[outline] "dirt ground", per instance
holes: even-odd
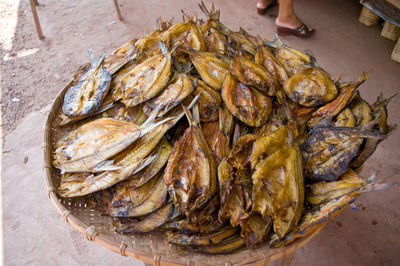
[[[141,36],[152,30],[158,17],[181,19],[181,8],[187,13],[201,16],[196,1],[178,0],[119,0],[124,22],[119,22],[112,0],[81,0],[39,0],[38,11],[45,39],[38,40],[34,26],[28,0],[1,0],[0,5],[0,52],[2,127],[4,143],[2,161],[2,183],[4,252],[6,265],[32,264],[37,265],[93,265],[100,260],[106,265],[142,265],[140,261],[122,257],[94,243],[86,241],[84,236],[65,223],[47,198],[40,167],[42,163],[42,153],[40,149],[43,122],[50,103],[69,80],[79,65],[87,61],[87,49],[92,49],[96,55],[108,53],[132,38]],[[312,50],[323,67],[334,76],[342,75],[342,80],[355,80],[362,71],[374,70],[371,76],[359,92],[369,102],[373,102],[382,90],[386,98],[398,92],[400,81],[400,64],[390,61],[390,54],[395,43],[380,37],[381,26],[366,27],[357,21],[361,8],[358,0],[340,0],[332,1],[298,0],[295,7],[299,15],[309,24],[318,30],[311,39],[285,38],[287,43],[297,48]],[[386,190],[362,195],[357,201],[357,210],[349,208],[327,225],[323,232],[298,251],[294,259],[293,265],[398,265],[400,258],[400,233],[399,184]],[[248,31],[268,39],[273,39],[275,8],[262,18],[255,13],[255,0],[215,0],[216,7],[222,10],[222,21],[236,31],[241,25]],[[369,176],[375,171],[380,178],[389,177],[389,181],[399,180],[400,165],[399,129],[389,139],[384,141],[365,165],[362,175]],[[395,97],[389,106],[389,123],[400,123],[400,97]]]
[[[168,1],[157,1],[153,0],[142,2],[138,0],[130,1],[119,0],[120,7],[124,16],[124,22],[119,22],[112,0],[95,1],[39,0],[38,12],[45,39],[39,41],[34,26],[29,1],[2,0],[2,8],[0,22],[3,28],[12,28],[12,30],[3,32],[1,38],[2,45],[0,53],[1,63],[0,67],[2,94],[1,100],[3,123],[3,134],[6,135],[13,130],[20,119],[30,112],[39,110],[50,103],[64,86],[79,66],[88,60],[87,49],[92,49],[96,55],[103,53],[108,53],[131,39],[138,37],[153,30],[157,18],[175,18],[175,22],[182,17],[181,9],[189,10],[194,15],[202,14],[197,7],[197,1],[174,1],[173,8]],[[262,33],[263,25],[254,13],[251,18],[247,18],[247,30],[257,33]],[[245,1],[239,1],[225,7],[223,18],[228,25],[237,24],[234,18],[227,16],[230,9],[245,7]],[[140,11],[140,20],[137,16]],[[157,3],[157,9],[153,8]]]

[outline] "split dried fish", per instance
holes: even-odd
[[[283,126],[275,132],[270,135],[260,138],[254,143],[251,161],[254,172],[252,176],[253,184],[253,206],[252,211],[261,215],[261,217],[272,216],[274,231],[279,237],[283,237],[294,228],[301,217],[304,199],[304,188],[302,159],[299,147],[290,140],[290,136],[287,128]]]
[[[249,86],[247,86],[239,82],[230,74],[228,74],[225,80],[221,94],[223,100],[228,110],[236,117],[247,125],[250,126],[260,126],[266,123],[272,110],[272,103],[271,99],[262,93],[255,89]]]
[[[126,148],[140,137],[151,131],[159,125],[168,121],[166,120],[154,123],[154,119],[159,109],[156,109],[146,122],[139,126],[133,123],[107,118],[101,118],[85,124],[79,128],[69,133],[57,143],[54,158],[53,165],[64,172],[78,172],[93,171],[96,167],[107,159],[120,152]],[[99,167],[103,169],[105,167]]]
[[[110,74],[102,65],[105,55],[99,58],[95,58],[94,54],[89,49],[88,53],[91,64],[90,67],[78,80],[74,80],[73,85],[69,88],[65,94],[62,108],[63,114],[70,116],[83,116],[91,114],[98,110],[106,95],[110,86],[111,76]]]
[[[235,56],[231,61],[230,67],[231,73],[237,77],[241,83],[245,85],[252,86],[265,93],[271,96],[275,95],[275,88],[278,86],[272,78],[270,73],[262,66],[242,56]]]
[[[153,56],[142,63],[134,67],[116,87],[114,92],[122,92],[112,96],[115,101],[119,100],[129,107],[137,105],[150,99],[158,94],[166,85],[170,78],[172,62],[171,53],[173,51],[168,52],[166,46],[160,42],[160,46],[163,52],[164,53]]]
[[[336,97],[337,93],[337,89],[335,85],[327,73],[323,69],[311,67],[299,72],[291,77],[285,81],[283,87],[285,92],[290,99],[294,102],[303,106],[309,107],[321,105],[331,101]]]
[[[201,52],[191,51],[187,53],[189,53],[191,61],[195,67],[201,78],[206,84],[210,86],[216,90],[221,90],[224,80],[229,71],[229,64],[216,54],[208,52]]]
[[[139,221],[133,218],[120,218],[113,223],[114,226],[117,232],[125,233],[129,233],[140,232],[140,233],[152,231],[156,229],[166,223],[173,213],[174,209],[172,202],[168,204],[161,208],[153,212],[147,216],[143,219]]]
[[[175,79],[158,95],[145,103],[143,107],[145,113],[149,114],[162,102],[161,110],[157,116],[160,117],[164,116],[166,113],[179,104],[187,97],[192,93],[193,89],[192,83],[190,79],[188,78],[186,74],[182,73],[177,75]]]
[[[194,96],[199,96],[198,105],[200,117],[200,122],[209,122],[218,120],[218,110],[222,104],[221,94],[211,88],[203,82],[199,80],[195,80],[193,83],[197,85],[193,93]]]
[[[277,60],[282,64],[286,71],[288,78],[308,68],[313,66],[313,61],[314,59],[309,53],[307,54],[300,51],[291,47],[290,47],[283,43],[278,34],[275,34],[275,38],[273,42],[267,42],[266,44],[271,47],[275,48],[275,55]]]
[[[176,142],[173,148],[172,153],[166,168],[164,177],[165,181],[169,188],[170,193],[174,203],[177,204],[188,213],[200,208],[216,193],[216,165],[203,134],[199,126],[200,121],[197,104],[195,105],[193,115],[186,109],[186,113],[190,126],[185,132],[181,139]]]

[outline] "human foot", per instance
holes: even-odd
[[[256,7],[257,7],[257,13],[260,15],[264,15],[266,13],[267,9],[273,6],[274,2],[274,0],[258,0]]]
[[[277,18],[275,22],[277,26],[279,35],[294,35],[300,37],[307,37],[313,33],[314,29],[311,28],[306,25],[294,14],[290,16],[282,16]]]

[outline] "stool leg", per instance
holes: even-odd
[[[123,19],[120,12],[119,6],[117,0],[113,0],[114,2],[115,7],[117,12],[118,17],[120,21],[123,21]]]
[[[288,254],[283,257],[282,260],[281,266],[290,266],[293,258],[296,252],[295,251],[293,252]]]
[[[35,25],[36,29],[39,39],[44,39],[44,38],[40,24],[36,8],[37,2],[36,0],[30,0],[30,4]]]

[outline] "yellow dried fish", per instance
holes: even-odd
[[[57,142],[54,157],[53,165],[64,172],[76,172],[93,171],[95,167],[109,158],[123,150],[140,137],[151,131],[159,125],[166,122],[167,120],[153,123],[159,109],[158,107],[144,124],[139,126],[133,123],[107,118],[100,118],[85,124],[79,128],[69,133],[63,138]],[[105,168],[103,164],[101,169]]]
[[[198,104],[200,116],[200,121],[205,122],[218,121],[218,110],[222,103],[221,94],[211,88],[199,79],[195,79],[193,83],[197,87],[193,93],[194,96],[199,96]]]
[[[311,234],[320,228],[322,228],[329,220],[334,218],[336,215],[342,211],[354,201],[356,197],[362,193],[360,192],[352,192],[354,193],[347,194],[338,198],[331,200],[326,203],[318,205],[313,209],[306,212],[303,216],[301,221],[297,227],[284,238],[280,238],[280,237],[276,235],[272,236],[271,247],[277,248],[285,246],[291,243],[298,238],[302,238]]]
[[[291,143],[289,133],[285,125],[270,135],[258,139],[254,144],[251,158],[254,171],[252,176],[253,184],[253,203],[252,212],[258,213],[263,217],[271,216],[273,220],[274,231],[279,237],[283,237],[295,227],[301,216],[303,208],[304,196],[304,192],[302,158],[297,144]]]
[[[279,61],[274,57],[272,53],[267,46],[263,45],[261,45],[257,47],[257,52],[255,55],[255,63],[256,63],[263,66],[271,75],[274,80],[274,84],[283,84],[286,79],[287,81],[288,77],[286,71]]]
[[[313,113],[311,118],[308,122],[308,125],[310,128],[315,126],[318,122],[325,118],[334,116],[338,114],[342,110],[350,103],[354,96],[356,89],[368,78],[369,74],[365,73],[362,73],[359,78],[357,82],[346,85],[341,88],[339,93],[335,99],[327,104],[321,107]]]
[[[165,204],[168,194],[167,187],[164,181],[161,173],[154,177],[154,181],[150,181],[141,187],[135,190],[129,190],[124,194],[119,195],[126,195],[130,198],[130,202],[125,201],[118,207],[118,201],[112,205],[115,207],[111,209],[109,214],[114,217],[136,217],[146,215],[156,210]]]
[[[276,59],[282,64],[286,71],[289,77],[290,77],[308,68],[313,66],[313,62],[314,58],[310,54],[306,54],[300,51],[286,45],[282,41],[277,33],[275,35],[275,41],[266,43],[267,45],[276,49],[275,51]]]
[[[221,242],[216,244],[206,245],[207,246],[202,245],[194,246],[196,245],[185,247],[193,251],[197,251],[208,254],[220,254],[231,253],[239,249],[244,246],[244,239],[238,236],[233,236]]]
[[[221,95],[228,110],[236,117],[247,125],[250,126],[259,126],[263,125],[267,121],[272,110],[272,103],[271,99],[262,93],[255,89],[249,86],[247,86],[239,82],[230,74],[228,74],[224,82],[222,92],[221,90]]]
[[[225,78],[229,71],[229,64],[215,54],[208,52],[204,52],[188,51],[191,60],[201,78],[206,84],[210,86],[216,90],[221,90],[223,82]]]
[[[247,219],[250,211],[252,202],[251,197],[253,184],[251,178],[250,157],[254,141],[259,137],[255,135],[245,135],[237,139],[230,153],[226,158],[222,160],[218,167],[218,180],[220,190],[221,206],[218,216],[221,221],[229,220],[231,225],[235,227],[239,225],[243,219]]]
[[[150,99],[158,94],[165,86],[170,78],[172,61],[171,54],[161,42],[159,46],[163,49],[163,54],[156,55],[146,60],[142,63],[133,68],[117,86],[114,92],[122,92],[112,96],[115,101],[122,99],[121,100],[124,104],[129,107],[137,105]]]
[[[236,228],[227,226],[217,231],[208,234],[198,235],[192,235],[173,232],[168,234],[168,242],[175,244],[184,246],[193,245],[199,246],[204,245],[216,244],[230,237],[235,234],[239,230]]]
[[[257,49],[256,45],[249,39],[249,35],[248,33],[243,30],[245,29],[240,28],[239,32],[235,32],[231,31],[228,34],[228,40],[230,48],[236,53],[234,54],[239,54],[244,56],[250,59],[254,57],[256,53]]]
[[[221,107],[219,110],[219,122],[202,123],[201,127],[205,138],[217,163],[220,163],[222,159],[226,157],[229,153],[230,149],[230,130],[233,124],[232,117],[228,115],[229,111],[225,112]]]
[[[275,88],[277,87],[277,83],[273,80],[270,73],[262,66],[242,56],[235,56],[231,61],[230,67],[231,73],[237,77],[242,84],[252,86],[265,93],[271,96],[275,95]]]
[[[192,93],[193,89],[192,83],[186,74],[180,72],[175,78],[161,93],[152,99],[144,103],[143,109],[146,114],[149,114],[162,102],[161,110],[157,116],[160,117],[164,116],[166,113],[179,104],[188,96]]]
[[[113,226],[114,226],[117,232],[125,233],[129,233],[140,232],[140,233],[147,232],[154,230],[166,223],[171,216],[174,212],[174,208],[172,203],[168,203],[168,204],[161,208],[153,212],[147,216],[143,219],[139,221],[135,218],[119,218],[113,222]]]
[[[212,52],[214,52],[218,54],[223,55],[225,54],[227,39],[227,37],[221,33],[214,27],[211,25],[214,23],[209,23],[205,24],[200,27],[203,34],[203,35],[207,49],[207,51]]]
[[[356,121],[354,116],[350,108],[345,108],[337,115],[336,119],[335,126],[340,127],[355,127],[356,125]]]
[[[337,93],[337,89],[330,77],[329,74],[320,68],[310,67],[293,75],[285,81],[283,86],[284,90],[287,95],[294,103],[302,105],[308,107],[316,106],[324,104],[332,100],[336,97]]]
[[[309,189],[306,199],[308,202],[315,205],[349,194],[359,190],[366,184],[364,180],[358,176],[358,174],[351,169],[350,169],[340,177],[338,181],[328,182],[323,181],[312,184]]]
[[[203,134],[199,126],[199,115],[197,105],[194,106],[193,117],[186,109],[186,113],[190,126],[185,132],[181,139],[175,143],[169,160],[166,168],[164,178],[169,188],[169,191],[174,203],[179,205],[182,209],[188,213],[192,212],[197,209],[202,208],[205,204],[216,192],[216,165]]]
[[[200,30],[195,21],[191,20],[186,22],[176,23],[163,33],[162,39],[169,47],[173,47],[178,45],[185,49],[192,49],[198,51],[205,51],[206,47],[201,30]]]

